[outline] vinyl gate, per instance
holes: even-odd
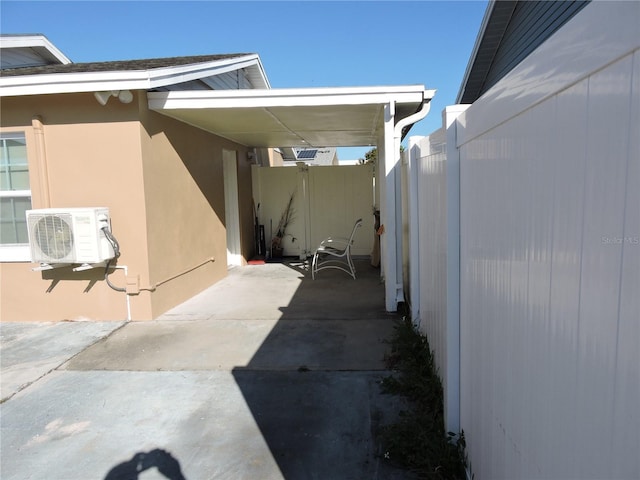
[[[283,242],[285,256],[297,256],[301,258],[311,255],[321,240],[331,235],[338,236],[348,236],[356,220],[362,217],[363,225],[355,237],[353,255],[360,256],[367,256],[371,254],[374,238],[374,170],[371,164],[350,166],[319,166],[253,167],[253,195],[260,224],[264,226],[267,251],[283,211],[291,195],[293,195],[293,217]]]

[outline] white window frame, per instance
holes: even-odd
[[[28,243],[25,244],[0,244],[0,262],[31,262],[31,256],[30,247]],[[32,198],[32,191],[30,190],[20,190],[4,191],[0,190],[0,198],[22,198],[27,197]],[[0,137],[6,138],[11,135],[22,135],[25,139],[25,143],[27,138],[25,131],[8,131],[4,132],[0,132]],[[27,163],[28,161],[28,154],[27,156]]]

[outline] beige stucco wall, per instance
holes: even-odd
[[[251,190],[251,172],[245,148],[221,138],[157,113],[148,111],[141,104],[142,134],[142,150],[150,264],[150,280],[152,285],[170,278],[177,277],[158,287],[156,294],[152,295],[152,311],[154,317],[183,301],[224,277],[227,271],[224,187],[222,160],[223,149],[237,151],[239,204],[241,225],[241,243],[245,262],[252,253],[253,241]],[[181,276],[186,269],[191,271]]]
[[[282,156],[279,151],[272,148],[258,148],[257,151],[259,162],[261,166],[283,166],[284,162]]]
[[[114,98],[101,107],[91,93],[8,98],[1,98],[2,131],[24,130],[27,138],[33,208],[109,206],[113,232],[122,248],[117,265],[128,269],[128,280],[121,269],[111,274],[112,283],[122,287],[136,279],[143,289],[137,294],[128,295],[110,289],[104,281],[102,268],[84,272],[72,272],[70,268],[33,273],[31,263],[0,263],[0,321],[85,319],[98,320],[121,320],[127,318],[127,296],[133,320],[149,320],[214,283],[226,274],[226,234],[224,226],[224,200],[222,170],[222,148],[239,151],[238,169],[243,251],[245,259],[252,254],[251,174],[245,150],[229,142],[146,109],[146,96],[137,94],[132,104],[122,104]],[[32,125],[34,116],[41,117],[43,136],[37,135]]]

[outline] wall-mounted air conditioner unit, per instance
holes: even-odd
[[[28,227],[28,234],[32,261],[47,264],[71,264],[80,263],[85,264],[100,263],[115,257],[113,247],[102,230],[105,226],[110,228],[109,210],[105,206],[96,208],[77,208],[28,210],[26,214]]]

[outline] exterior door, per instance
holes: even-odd
[[[238,198],[237,165],[237,151],[223,150],[223,167],[224,183],[225,205],[225,217],[227,252],[227,263],[229,267],[237,266],[241,265],[242,259],[241,253],[239,211]]]

